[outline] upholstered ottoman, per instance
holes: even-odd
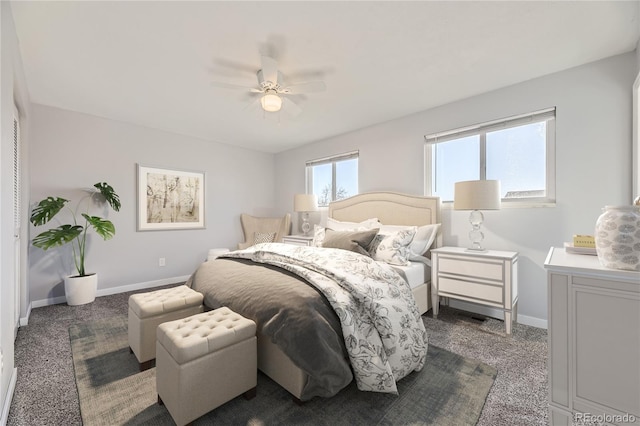
[[[139,363],[141,372],[152,366],[156,351],[156,328],[161,323],[186,317],[203,311],[203,295],[182,284],[178,287],[131,295],[129,299],[128,320],[128,336],[130,349],[135,355]]]
[[[256,324],[225,307],[214,310],[186,318],[161,324],[157,330],[156,355],[156,384],[159,404],[164,404],[178,426],[187,424],[243,393],[248,400],[256,395],[257,375],[257,357]]]

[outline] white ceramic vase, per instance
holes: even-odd
[[[71,276],[65,277],[65,293],[67,304],[72,306],[85,304],[93,302],[95,300],[97,289],[97,273],[85,276]]]
[[[596,223],[595,238],[597,255],[601,264],[607,268],[627,270],[640,271],[640,206],[633,206],[606,206]]]

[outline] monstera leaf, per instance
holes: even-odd
[[[95,216],[90,216],[86,214],[81,214],[85,219],[92,227],[96,232],[99,235],[105,240],[112,238],[115,234],[115,228],[111,221],[103,219],[99,217]]]
[[[97,183],[93,186],[98,189],[102,195],[113,209],[115,212],[119,211],[121,206],[120,202],[119,197],[111,186],[105,182],[100,182],[102,183]]]
[[[39,202],[32,212],[30,219],[31,223],[35,226],[42,225],[46,223],[60,211],[66,204],[70,200],[58,197],[49,197]]]
[[[50,248],[63,245],[78,237],[83,230],[83,227],[78,225],[62,225],[59,227],[45,231],[36,236],[32,241],[35,246],[46,250]]]

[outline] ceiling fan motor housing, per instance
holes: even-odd
[[[283,77],[280,71],[277,72],[277,78],[278,82],[264,81],[263,70],[257,70],[257,76],[258,82],[260,86],[263,90],[271,89],[277,92],[281,91],[284,88],[278,83],[283,81]]]

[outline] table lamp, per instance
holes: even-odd
[[[500,182],[497,180],[477,180],[473,181],[464,181],[455,183],[454,192],[454,210],[473,210],[470,214],[469,221],[472,225],[472,229],[469,233],[469,238],[471,241],[471,246],[468,250],[477,252],[487,251],[482,246],[481,242],[484,238],[481,228],[484,217],[480,210],[496,210],[500,209],[501,200],[500,189]]]
[[[294,197],[294,212],[302,212],[303,222],[302,226],[302,230],[305,236],[308,236],[311,226],[308,220],[309,218],[309,212],[316,211],[318,210],[317,197],[312,194],[295,194]]]

